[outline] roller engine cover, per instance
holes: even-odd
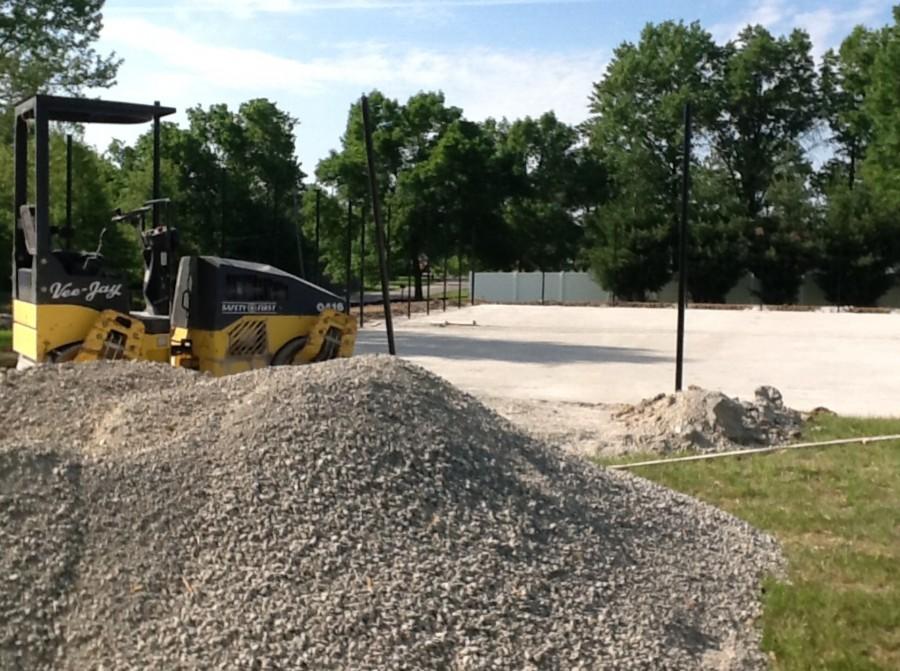
[[[345,306],[342,298],[318,286],[269,265],[209,256],[183,257],[180,261],[176,283],[172,319],[173,327],[217,331],[222,329],[246,315],[295,315],[314,316],[329,308],[342,313]]]

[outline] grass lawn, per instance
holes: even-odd
[[[789,561],[787,582],[769,580],[765,587],[763,626],[765,649],[770,653],[775,670],[900,670],[900,441],[865,446],[853,445],[633,469],[637,474],[720,507],[779,538]],[[822,416],[807,426],[802,439],[811,441],[880,434],[900,434],[900,419],[860,419]]]
[[[12,344],[12,334],[11,330],[0,329],[0,352],[5,351],[11,350]]]

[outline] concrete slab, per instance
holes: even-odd
[[[485,305],[395,320],[398,353],[440,375],[474,395],[499,399],[593,404],[632,403],[673,389],[676,312],[666,308],[630,308]],[[685,382],[749,399],[760,384],[774,385],[781,390],[788,405],[805,411],[821,405],[842,414],[900,416],[900,314],[871,314],[710,310],[690,310],[686,317]],[[373,323],[360,333],[358,352],[387,351],[382,325]]]

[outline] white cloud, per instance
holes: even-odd
[[[222,13],[244,19],[262,13],[278,13],[329,12],[349,10],[400,10],[423,13],[432,12],[442,12],[455,7],[477,7],[500,6],[586,4],[596,0],[184,0],[173,4],[158,3],[142,7],[114,8],[118,12],[143,14],[165,12],[182,12],[186,11]]]
[[[798,11],[783,0],[759,0],[734,20],[713,25],[710,31],[717,40],[723,41],[733,39],[746,25],[761,25],[775,32],[787,32],[795,28],[801,28],[808,32],[813,45],[814,55],[818,58],[826,50],[836,45],[853,26],[866,23],[877,17],[882,10],[891,4],[891,0],[869,0],[850,10],[840,10],[824,6],[810,11]]]
[[[223,46],[198,41],[175,29],[156,25],[144,19],[109,18],[104,28],[104,43],[127,55],[150,55],[161,68],[171,68],[177,74],[195,79],[199,84],[224,90],[236,90],[256,95],[261,92],[290,90],[297,93],[308,94],[320,92],[323,86],[333,82],[354,83],[361,85],[376,79],[383,79],[390,74],[389,63],[382,55],[372,52],[362,57],[346,54],[332,59],[318,58],[303,61],[270,54],[260,49]],[[141,41],[132,40],[133,35],[141,35]]]
[[[807,31],[813,44],[814,55],[818,58],[829,48],[835,46],[849,31],[853,27],[860,24],[866,24],[878,15],[881,8],[877,2],[867,2],[851,10],[839,11],[829,8],[823,8],[809,12],[802,12],[794,15],[793,20],[794,25]]]
[[[718,41],[725,41],[735,38],[739,32],[749,25],[761,25],[767,28],[772,29],[782,22],[786,15],[786,11],[782,0],[758,0],[755,4],[746,9],[743,13],[732,21],[715,24],[709,30]]]
[[[193,105],[226,102],[232,106],[254,97],[268,97],[303,121],[297,133],[303,161],[308,170],[332,147],[338,146],[350,102],[362,92],[377,88],[389,96],[403,100],[421,90],[443,90],[449,104],[461,107],[469,119],[481,120],[489,116],[515,118],[553,110],[563,120],[575,124],[588,117],[587,105],[592,83],[603,77],[608,55],[603,51],[561,53],[483,48],[432,49],[394,44],[364,43],[333,45],[331,55],[305,59],[274,55],[257,48],[223,46],[201,41],[173,28],[160,26],[145,18],[107,17],[102,46],[115,49],[126,59],[116,89],[97,93],[105,97],[139,101],[157,98],[182,110]],[[90,129],[89,140],[104,147],[114,132],[121,136],[123,129]]]

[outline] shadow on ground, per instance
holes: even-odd
[[[418,332],[414,333],[395,333],[395,342],[398,355],[408,357],[416,356],[463,360],[493,360],[514,363],[563,364],[576,363],[628,363],[645,364],[672,361],[671,357],[661,356],[646,349],[565,344],[542,341],[521,342],[498,339],[480,339],[467,337],[463,335],[443,335]],[[387,351],[386,335],[384,331],[360,331],[357,340],[356,354],[366,354]]]

